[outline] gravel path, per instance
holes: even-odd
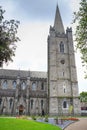
[[[87,118],[80,118],[79,121],[78,121],[74,123],[73,123],[64,129],[65,130],[87,130]]]

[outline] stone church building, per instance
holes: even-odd
[[[0,114],[15,115],[23,115],[21,114],[30,115],[34,115],[32,114],[39,115],[43,114],[56,115],[68,115],[69,113],[70,106],[74,106],[73,107],[72,113],[76,115],[80,114],[80,103],[78,97],[78,83],[77,78],[75,61],[74,50],[72,34],[72,30],[71,28],[67,28],[65,33],[59,10],[58,5],[56,8],[55,18],[53,28],[51,25],[50,28],[48,38],[47,43],[48,41],[48,72],[29,71],[19,70],[14,70],[0,69]]]

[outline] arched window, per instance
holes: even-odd
[[[41,86],[41,90],[44,90],[44,83],[42,81]]]
[[[32,90],[36,90],[36,83],[34,81],[32,84]]]
[[[26,88],[26,84],[24,80],[21,85],[22,90],[24,90]]]
[[[7,87],[7,80],[4,80],[3,84],[3,88],[6,89]]]
[[[67,102],[65,100],[63,103],[63,108],[67,108]]]
[[[63,71],[63,77],[65,73]]]
[[[33,98],[31,101],[31,109],[33,109]]]
[[[43,109],[43,100],[41,100],[41,109]]]
[[[64,82],[63,87],[64,93],[66,93],[66,84]]]
[[[60,52],[63,53],[64,53],[64,44],[61,40],[60,47]]]
[[[16,81],[13,81],[13,88],[16,89],[17,83]]]
[[[9,100],[9,108],[13,107],[12,106],[13,99],[11,97]]]
[[[2,98],[0,98],[0,107],[2,103]]]
[[[64,92],[65,94],[66,90],[64,87]]]

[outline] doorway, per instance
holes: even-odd
[[[20,105],[19,108],[19,115],[23,115],[24,110],[24,106],[22,105]]]

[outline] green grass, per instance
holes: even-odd
[[[61,130],[59,127],[52,125],[44,123],[36,122],[32,120],[17,119],[15,118],[0,118],[0,130]]]

